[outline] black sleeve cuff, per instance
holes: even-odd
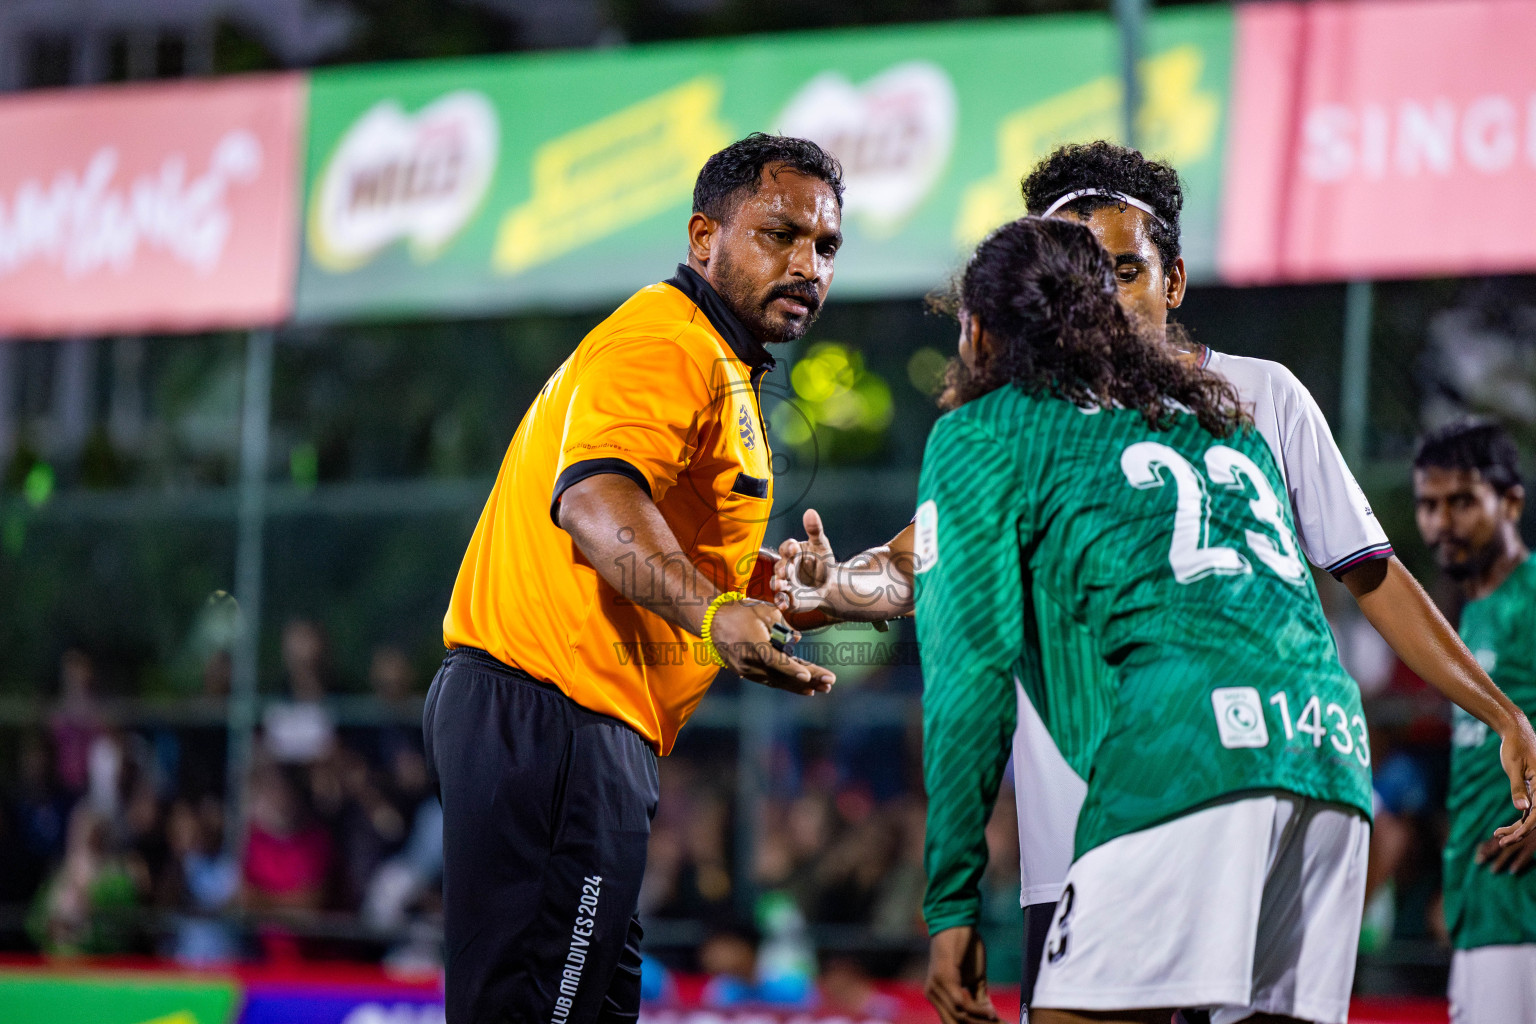
[[[1395,553],[1390,543],[1381,543],[1363,549],[1338,560],[1324,569],[1338,580],[1349,571],[1368,561],[1390,557]]]
[[[559,527],[559,508],[562,495],[570,487],[580,481],[596,475],[615,474],[627,477],[636,483],[649,497],[653,497],[649,481],[639,469],[623,459],[609,457],[587,460],[571,464],[558,476],[554,486],[550,510],[551,520]]]

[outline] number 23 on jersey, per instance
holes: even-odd
[[[1250,560],[1236,548],[1209,544],[1210,484],[1245,497],[1251,486],[1254,495],[1248,499],[1249,510],[1259,529],[1247,529],[1244,536],[1249,550],[1269,569],[1288,583],[1300,584],[1308,577],[1292,530],[1285,521],[1282,506],[1268,478],[1252,459],[1234,448],[1219,444],[1211,446],[1204,454],[1205,475],[1174,449],[1159,442],[1143,441],[1128,446],[1121,454],[1120,467],[1130,485],[1138,489],[1161,488],[1171,477],[1177,495],[1169,560],[1177,583],[1188,584],[1212,575],[1244,575],[1254,572]]]

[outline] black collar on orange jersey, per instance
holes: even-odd
[[[755,371],[765,372],[773,369],[776,363],[763,344],[753,336],[708,281],[686,264],[678,264],[676,275],[664,283],[676,288],[696,304],[731,348],[735,355]],[[753,372],[754,381],[761,374]]]

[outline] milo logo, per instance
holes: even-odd
[[[413,256],[422,263],[435,258],[469,221],[481,203],[495,172],[501,127],[495,110],[486,95],[470,89],[448,93],[411,116],[393,99],[382,100],[360,116],[342,136],[314,184],[308,217],[308,244],[315,264],[341,273],[365,264],[393,241],[408,240]]]
[[[954,142],[958,117],[958,102],[952,81],[942,68],[926,61],[896,64],[858,86],[837,72],[828,71],[815,76],[792,97],[777,121],[782,133],[813,139],[839,158],[844,168],[847,185],[844,211],[881,235],[895,232],[926,198],[948,164]]]

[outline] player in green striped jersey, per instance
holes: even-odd
[[[1244,1014],[1259,973],[1255,941],[1275,976],[1264,1009],[1297,1009],[1313,1020],[1341,1020],[1347,999],[1368,797],[1357,695],[1338,665],[1293,537],[1288,508],[1274,496],[1278,474],[1263,442],[1249,429],[1209,445],[1230,427],[1232,403],[1210,379],[1125,326],[1104,254],[1071,224],[1030,220],[1005,228],[982,248],[966,274],[965,307],[977,318],[962,334],[962,353],[978,366],[1007,369],[1002,387],[982,387],[972,404],[941,421],[929,446],[915,546],[921,564],[917,607],[927,670],[931,807],[978,806],[972,780],[994,793],[1012,723],[952,712],[946,705],[992,702],[1025,657],[1021,560],[1026,551],[1032,574],[1089,625],[1118,674],[1115,714],[1095,760],[1074,863],[1037,1005],[1115,1011],[1161,1005],[1212,1005]],[[1071,272],[1031,283],[1021,276],[1046,249],[1076,266]],[[1302,901],[1266,879],[1299,877],[1309,886],[1305,922],[1275,920]],[[1095,304],[1102,330],[1052,331],[1049,324]],[[998,246],[1018,233],[1071,239],[1061,247]],[[1173,507],[1133,513],[1137,491],[1172,499]],[[1200,416],[1174,415],[1161,403],[1176,397]],[[1279,790],[1206,808],[1225,794]],[[1085,347],[1096,359],[1047,367]],[[1009,378],[1041,383],[1032,397],[1007,384]],[[1148,954],[1171,940],[1177,964]],[[973,1008],[940,1006],[947,1019],[967,1019]],[[1143,849],[1174,836],[1177,855]],[[1155,442],[1141,418],[1167,427]],[[1016,359],[993,359],[999,338]],[[978,279],[991,283],[991,300],[971,287]],[[1001,259],[1002,273],[977,275]],[[1104,408],[1079,408],[1096,395]]]
[[[1306,1019],[1343,1022],[1346,1015],[1368,832],[1368,754],[1358,692],[1341,668],[1304,566],[1269,448],[1241,415],[1230,386],[1184,362],[1133,326],[1118,307],[1109,259],[1085,229],[1063,221],[1026,219],[1001,228],[980,245],[960,283],[961,350],[945,398],[953,410],[936,424],[925,453],[915,537],[916,610],[925,674],[925,774],[931,806],[974,803],[975,764],[988,765],[982,784],[994,793],[1013,732],[1011,716],[990,715],[1029,652],[1022,629],[1026,585],[1039,585],[1087,626],[1117,679],[1109,726],[1093,756],[1074,860],[1055,920],[1034,1004],[1043,1020],[1080,1020],[1079,1012],[1106,1012],[1121,1020],[1163,1019],[1181,1006],[1210,1006],[1249,1015],[1260,948],[1268,970],[1290,983],[1261,1008]],[[1288,928],[1263,911],[1286,896],[1270,879],[1295,877],[1319,894]],[[947,893],[972,887],[942,876],[967,865],[930,863],[930,885]],[[931,931],[964,922],[929,904]],[[1174,952],[1154,956],[1149,942]]]
[[[1516,446],[1501,426],[1473,421],[1453,424],[1423,438],[1415,457],[1413,474],[1417,525],[1445,573],[1458,584],[1468,602],[1461,615],[1461,637],[1501,688],[1527,712],[1536,710],[1536,563],[1517,528],[1525,502]],[[1511,1024],[1536,1021],[1536,871],[1530,870],[1536,837],[1503,849],[1487,842],[1489,831],[1506,814],[1497,783],[1501,773],[1498,736],[1471,716],[1456,708],[1448,796],[1449,832],[1444,853],[1444,912],[1454,948],[1450,981],[1451,1018],[1455,1024]]]
[[[1488,715],[1490,684],[1413,579],[1397,560],[1340,455],[1314,400],[1284,367],[1267,361],[1224,355],[1194,345],[1186,354],[1233,384],[1277,460],[1299,530],[1300,548],[1310,561],[1338,575],[1403,660],[1453,700]],[[1107,722],[1106,671],[1070,614],[1035,586],[1028,628],[1041,639],[1037,671],[1020,673],[1014,769],[1018,796],[1022,863],[1026,925],[1048,923],[1067,868],[1089,758]],[[1122,306],[1159,327],[1183,298],[1183,264],[1178,252],[1178,217],[1183,195],[1175,170],[1125,148],[1103,142],[1061,148],[1032,170],[1023,187],[1030,210],[1082,220],[1111,254]],[[912,525],[884,548],[864,553],[841,566],[780,581],[787,611],[819,608],[845,618],[891,617],[911,610],[910,561]],[[938,807],[930,841],[939,860],[979,861],[983,853],[962,823],[974,810]],[[814,513],[807,513],[808,544],[791,543],[778,575],[795,566],[815,568],[813,559],[795,557],[795,550],[831,564],[831,551]],[[954,982],[957,955],[972,930],[961,926],[945,937],[949,960],[934,953],[935,980]],[[930,908],[973,902],[974,895],[929,888]],[[1030,925],[1028,967],[1038,967],[1044,932]]]

